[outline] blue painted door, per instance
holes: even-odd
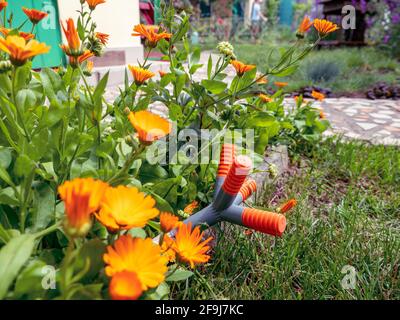
[[[60,45],[62,41],[59,20],[58,7],[57,0],[8,0],[9,5],[7,8],[7,16],[13,15],[12,22],[12,27],[15,28],[23,24],[27,17],[22,10],[22,7],[32,8],[43,11],[48,13],[48,17],[44,18],[37,26],[34,32],[39,42],[44,42],[51,47],[49,53],[47,54],[37,56],[33,61],[33,68],[55,67],[65,63],[65,56],[60,48]],[[22,28],[22,31],[31,32],[31,23],[27,21]]]

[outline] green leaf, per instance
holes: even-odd
[[[210,53],[207,66],[207,76],[209,80],[211,78],[211,74],[213,65],[212,57]]]
[[[33,205],[34,211],[32,215],[32,232],[36,232],[43,229],[49,225],[54,220],[55,216],[55,201],[56,197],[54,191],[48,184],[44,183],[40,183],[35,186],[33,197]]]
[[[55,104],[51,104],[49,108],[46,110],[42,120],[41,121],[41,127],[46,127],[51,128],[57,124],[63,117],[65,115],[69,112],[67,108],[63,108],[59,105]]]
[[[62,92],[66,98],[66,90],[63,81],[59,75],[59,74],[54,71],[53,70],[48,68],[43,68],[40,74],[40,76],[45,94],[49,99],[52,105],[53,104],[57,106],[57,107],[61,107],[61,102],[59,99],[58,92]]]
[[[16,206],[20,203],[19,202],[15,194],[14,188],[8,187],[0,190],[0,204],[4,204],[12,206]]]
[[[0,167],[0,179],[7,183],[8,185],[13,186],[14,186],[14,184],[11,179],[11,178],[6,170],[1,166]]]
[[[176,76],[176,77],[174,93],[176,96],[180,96],[179,95],[183,89],[184,86],[186,81],[186,74],[184,73],[182,74]],[[177,72],[178,74],[178,70],[174,70]]]
[[[147,236],[146,232],[141,228],[133,228],[128,231],[128,234],[132,236],[132,237],[145,239]]]
[[[109,76],[109,72],[107,72],[97,85],[93,94],[93,98],[95,107],[95,118],[99,121],[101,120],[102,114],[102,100],[108,81]]]
[[[11,229],[5,229],[3,225],[0,222],[0,242],[4,243],[5,245],[11,239],[14,237],[19,236],[20,234],[19,230]]]
[[[171,40],[171,44],[173,44],[178,41],[182,39],[182,38],[188,31],[190,26],[189,17],[187,16],[185,16],[182,21],[177,31],[173,33],[173,36]]]
[[[275,76],[280,77],[284,77],[288,76],[292,74],[298,69],[298,65],[293,65],[289,67],[287,67],[287,68],[283,70],[278,73],[274,74]]]
[[[183,117],[181,106],[177,105],[179,104],[171,103],[169,106],[169,116],[171,120],[176,121],[181,118]]]
[[[171,73],[169,73],[165,75],[160,79],[160,86],[164,88],[165,87],[172,81],[175,79],[175,75]]]
[[[28,89],[23,89],[19,91],[18,92],[16,96],[16,107],[25,112],[30,110],[31,108],[35,106],[37,101],[35,93],[32,90]]]
[[[146,162],[141,166],[139,174],[140,180],[144,183],[162,180],[168,178],[168,172],[163,168],[159,165],[151,165]]]
[[[202,79],[201,83],[207,90],[214,94],[218,94],[223,92],[226,89],[227,85],[228,84],[222,81],[214,80],[205,80],[207,79],[203,80]]]
[[[94,284],[83,285],[79,284],[74,284],[71,291],[73,292],[69,297],[70,299],[75,300],[97,300],[101,299],[101,292],[103,285],[103,283],[98,283]]]
[[[0,300],[6,296],[8,289],[13,282],[16,277],[21,269],[27,261],[32,253],[34,247],[35,241],[35,236],[28,234],[24,234],[17,237],[11,239],[0,251]]]
[[[193,275],[194,273],[190,271],[181,269],[174,271],[170,276],[167,276],[166,281],[171,282],[182,281],[187,279]]]
[[[165,282],[163,282],[154,290],[149,290],[147,294],[146,295],[146,299],[151,300],[159,300],[168,298],[170,291],[169,285]]]
[[[80,39],[84,39],[85,35],[85,28],[83,27],[81,18],[79,18],[77,22],[77,31]]]
[[[191,74],[193,74],[204,65],[202,64],[195,64],[191,66],[189,72]]]
[[[261,127],[269,127],[277,123],[277,121],[274,116],[271,115],[265,112],[259,112],[256,114],[247,121],[247,125],[250,127],[254,128]]]
[[[102,269],[104,265],[103,260],[103,255],[106,250],[106,246],[101,240],[97,239],[92,239],[85,243],[80,250],[75,263],[74,268],[78,272],[85,268],[86,265],[89,264],[88,268],[88,272],[85,274],[83,279],[89,280],[96,276],[101,269]]]
[[[174,210],[171,205],[170,205],[168,201],[167,201],[163,198],[156,194],[156,193],[149,191],[149,192],[156,201],[157,203],[156,207],[161,211],[172,212],[174,212]]]
[[[30,174],[34,165],[33,161],[26,155],[25,154],[21,154],[17,159],[14,168],[14,172],[17,177],[21,177],[26,176]]]
[[[35,260],[30,262],[27,266],[18,276],[16,281],[15,288],[13,296],[14,299],[19,299],[25,296],[30,299],[35,299],[43,297],[45,293],[45,290],[42,285],[43,274],[42,271],[44,266],[45,268],[46,263],[40,260]]]
[[[14,86],[15,92],[17,92],[26,87],[30,80],[31,76],[31,68],[32,64],[33,63],[29,62],[24,65],[16,68],[15,78],[14,82]]]

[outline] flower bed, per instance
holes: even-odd
[[[176,135],[188,128],[196,135],[203,130],[215,130],[218,134],[201,139],[207,141],[200,151],[208,149],[238,129],[251,131],[254,136],[254,151],[249,144],[238,151],[257,158],[254,153],[263,154],[268,145],[286,143],[297,150],[313,148],[329,124],[311,104],[298,97],[296,108],[284,112],[282,89],[271,96],[266,95],[269,75],[284,76],[294,72],[300,62],[326,34],[334,31],[336,26],[325,20],[311,21],[306,17],[298,30],[296,44],[279,55],[264,74],[258,74],[256,65],[247,65],[237,60],[229,43],[219,45],[220,54],[217,61],[209,60],[207,78],[199,82],[193,81],[192,76],[199,68],[200,48],[190,46],[187,34],[190,27],[189,18],[184,11],[177,15],[172,7],[164,8],[162,24],[156,27],[136,26],[132,35],[146,38],[145,60],[136,66],[128,66],[124,85],[113,105],[102,98],[107,85],[108,73],[92,88],[87,80],[93,67],[90,57],[101,55],[108,39],[107,35],[97,31],[91,14],[104,0],[82,0],[77,23],[72,18],[62,24],[67,43],[60,46],[68,57],[69,64],[56,70],[44,69],[39,72],[31,70],[31,59],[48,51],[49,47],[35,39],[35,34],[23,34],[10,23],[3,25],[5,37],[0,37],[1,60],[0,65],[0,128],[2,132],[0,139],[0,298],[57,299],[105,298],[120,299],[161,299],[169,296],[169,283],[184,280],[193,275],[192,269],[211,260],[208,251],[210,238],[205,239],[200,226],[181,221],[212,202],[217,161],[197,162],[186,151],[187,134],[180,138],[180,150],[165,149]],[[160,73],[159,81],[149,69],[148,58],[152,50],[159,50],[170,63],[169,73]],[[147,111],[148,105],[154,102],[162,102],[169,110],[169,120]],[[24,9],[33,29],[46,14],[36,10]],[[305,35],[314,24],[319,33],[318,40],[310,44]],[[237,75],[229,86],[224,80],[224,70],[234,67]],[[257,225],[251,214],[262,216],[260,212],[248,209],[247,226]],[[291,201],[277,210],[281,215],[296,202]],[[164,162],[158,156],[163,150],[169,161]],[[2,1],[1,10],[7,10],[6,2]],[[286,83],[274,83],[282,88]],[[242,162],[250,164],[243,155]]]

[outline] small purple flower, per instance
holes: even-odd
[[[390,39],[390,35],[388,33],[386,36],[385,34],[383,41],[385,44],[389,43]]]

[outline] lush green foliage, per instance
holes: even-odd
[[[191,278],[186,285],[180,284],[173,293],[176,298],[267,299],[400,299],[398,268],[400,260],[400,239],[399,235],[400,197],[398,185],[400,181],[400,153],[397,147],[371,146],[355,142],[343,143],[335,137],[323,143],[310,160],[306,158],[299,162],[301,168],[293,166],[288,174],[271,183],[264,198],[258,205],[272,209],[290,196],[298,199],[298,207],[288,216],[289,232],[281,239],[274,239],[255,233],[249,236],[239,227],[226,225],[217,230],[218,242],[209,268],[204,270],[205,274]],[[346,274],[341,271],[346,265],[354,266],[357,275],[354,289],[344,289],[340,284]],[[273,194],[274,202],[268,202]]]
[[[127,75],[119,96],[113,104],[104,99],[108,78],[107,73],[95,87],[88,86],[86,63],[75,63],[59,70],[44,69],[38,72],[31,69],[31,62],[13,66],[0,74],[0,193],[0,298],[52,299],[107,298],[107,285],[102,258],[106,245],[112,243],[116,236],[96,221],[86,238],[71,239],[61,226],[66,217],[64,205],[58,195],[58,186],[77,177],[91,177],[105,181],[113,186],[122,185],[135,186],[155,199],[159,210],[177,213],[193,200],[199,200],[204,205],[209,204],[216,167],[215,163],[204,165],[192,164],[184,153],[169,155],[178,159],[176,164],[150,164],[145,156],[147,146],[138,140],[127,118],[127,113],[147,109],[152,102],[161,102],[169,109],[169,118],[177,123],[177,130],[189,127],[197,130],[208,128],[219,130],[223,134],[237,128],[254,128],[256,132],[256,150],[262,154],[267,145],[278,139],[299,143],[303,140],[311,141],[327,127],[327,122],[318,120],[318,111],[308,106],[298,106],[296,113],[284,113],[282,92],[277,93],[271,103],[261,105],[257,96],[267,88],[256,81],[269,74],[277,77],[292,74],[300,62],[316,45],[304,40],[283,51],[271,61],[263,75],[257,75],[255,69],[235,78],[230,85],[225,80],[225,70],[229,65],[232,56],[220,54],[218,61],[209,60],[207,78],[199,82],[193,80],[193,75],[199,68],[200,49],[191,46],[187,36],[190,18],[183,12],[177,15],[172,7],[166,7],[163,13],[162,26],[172,34],[171,40],[160,40],[156,46],[170,63],[170,71],[159,80],[145,83],[132,82]],[[83,48],[91,48],[95,28],[90,13],[82,7],[77,29]],[[157,236],[160,232],[159,221],[150,221],[143,229],[135,228],[125,232],[137,238]],[[45,265],[54,266],[57,272],[57,285],[55,290],[45,290],[42,285],[42,270]],[[181,265],[173,265],[166,277],[167,282],[182,281],[193,275]],[[168,296],[169,286],[164,282],[156,288],[146,291],[145,299],[160,299]],[[149,68],[147,57],[153,47],[147,47],[146,58],[140,67]],[[9,58],[3,52],[2,58],[5,62]],[[178,44],[183,50],[175,50]]]

